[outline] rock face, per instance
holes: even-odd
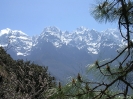
[[[77,28],[74,32],[71,33],[67,31],[62,31],[55,27],[46,27],[48,28],[44,28],[43,32],[40,35],[31,37],[21,31],[16,30],[12,30],[8,28],[0,31],[0,45],[4,47],[11,56],[15,59],[25,59],[33,61],[41,65],[48,66],[51,73],[53,75],[58,79],[62,80],[62,79],[71,75],[75,75],[79,72],[81,73],[85,71],[85,67],[88,64],[92,63],[96,60],[101,60],[105,58],[110,58],[117,54],[116,50],[122,45],[124,44],[124,43],[118,30],[114,29],[108,29],[105,31],[99,32],[95,30],[90,30],[84,27]]]

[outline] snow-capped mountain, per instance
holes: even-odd
[[[28,55],[31,49],[32,45],[32,41],[31,37],[30,37],[26,34],[21,31],[16,30],[12,30],[8,28],[1,30],[0,33],[0,45],[4,47],[5,47],[6,50],[12,49],[14,50],[11,50],[15,52],[17,56],[21,55],[26,56]]]
[[[8,28],[0,31],[0,45],[11,49],[7,51],[11,54],[12,57],[16,59],[21,58],[30,60],[42,65],[49,66],[49,68],[50,72],[58,78],[62,79],[62,78],[64,74],[64,77],[74,74],[78,72],[82,72],[82,69],[88,64],[93,62],[98,59],[100,60],[108,57],[112,57],[117,53],[116,50],[117,49],[124,43],[120,34],[118,30],[116,29],[108,29],[104,31],[100,32],[99,32],[95,30],[89,30],[88,28],[82,27],[77,28],[76,30],[70,33],[71,32],[66,31],[62,31],[59,29],[55,27],[46,27],[42,32],[40,35],[31,37],[21,31],[16,30],[12,30]],[[6,45],[10,44],[9,45],[9,46]]]
[[[116,29],[108,29],[105,31],[99,32],[95,30],[90,30],[86,28],[83,27],[77,28],[77,30],[71,33],[67,32],[68,31],[63,32],[57,28],[55,27],[47,27],[49,28],[45,28],[43,32],[41,34],[38,39],[41,40],[46,40],[44,41],[51,42],[56,48],[60,47],[59,48],[63,45],[72,46],[78,48],[79,50],[81,49],[85,49],[89,52],[87,53],[97,54],[101,51],[100,48],[101,46],[105,47],[106,46],[110,46],[112,49],[115,45],[117,46],[118,44],[118,46],[122,44],[123,44],[123,42],[120,34],[118,30]]]

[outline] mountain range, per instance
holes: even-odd
[[[36,36],[29,36],[21,31],[17,30],[12,30],[8,28],[4,29],[0,31],[0,45],[4,47],[11,56],[15,59],[19,59],[30,60],[33,62],[43,66],[48,66],[48,68],[49,72],[59,80],[62,80],[70,76],[75,76],[78,72],[82,73],[86,70],[86,66],[89,64],[93,63],[97,60],[100,60],[114,57],[117,53],[117,51],[116,51],[120,46],[124,45],[124,42],[119,32],[119,30],[115,29],[109,29],[100,32],[93,29],[91,30],[87,28],[83,27],[78,27],[75,31],[71,32],[67,31],[61,31],[59,28],[55,27],[46,27],[42,32],[42,33]]]

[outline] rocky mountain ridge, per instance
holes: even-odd
[[[49,70],[58,78],[61,79],[63,78],[62,74],[64,77],[69,76],[70,73],[74,74],[78,72],[82,72],[80,70],[84,69],[86,65],[93,62],[98,59],[99,60],[103,59],[108,57],[108,58],[112,57],[117,53],[116,51],[120,46],[124,44],[124,43],[120,34],[118,30],[116,29],[108,29],[104,31],[100,32],[99,32],[95,30],[89,30],[88,28],[82,27],[77,28],[75,31],[71,32],[66,31],[62,31],[59,29],[55,27],[47,27],[46,26],[40,35],[31,37],[21,31],[16,30],[12,30],[8,28],[0,31],[0,45],[4,47],[6,48],[4,49],[9,49],[8,51],[14,59],[20,59],[18,58],[27,59],[33,61],[41,65],[49,66]]]
[[[83,27],[77,28],[77,30],[71,33],[67,31],[63,32],[57,28],[55,27],[46,27],[40,35],[35,37],[36,36],[31,37],[21,31],[16,30],[12,30],[8,28],[0,31],[0,40],[1,38],[0,45],[3,46],[8,46],[6,45],[10,43],[10,45],[15,46],[14,49],[16,51],[17,55],[21,55],[25,56],[29,54],[32,48],[38,44],[39,43],[41,43],[41,40],[46,40],[44,41],[50,42],[57,48],[61,48],[62,45],[67,45],[75,47],[79,49],[84,49],[84,48],[88,50],[88,53],[98,54],[100,46],[110,46],[111,48],[116,45],[120,45],[124,43],[123,42],[118,30],[116,29],[108,29],[104,31],[100,32],[97,31],[92,29],[93,30],[90,30],[86,28]]]

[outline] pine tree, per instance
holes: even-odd
[[[58,89],[57,87],[57,91],[53,96],[54,98],[57,97],[57,99],[133,99],[133,49],[133,45],[132,36],[133,30],[132,32],[133,26],[133,1],[131,0],[102,0],[104,1],[100,1],[97,5],[93,5],[93,9],[91,11],[92,16],[97,20],[100,22],[111,22],[118,21],[119,30],[121,35],[123,38],[123,40],[126,44],[122,46],[120,50],[118,50],[118,54],[113,59],[109,60],[106,59],[102,61],[98,60],[93,64],[88,66],[88,73],[87,77],[83,77],[79,74],[78,73],[77,78],[72,78],[70,82],[64,86],[60,87],[61,85],[60,83]],[[116,60],[120,60],[119,62]],[[62,97],[64,98],[59,98]]]

